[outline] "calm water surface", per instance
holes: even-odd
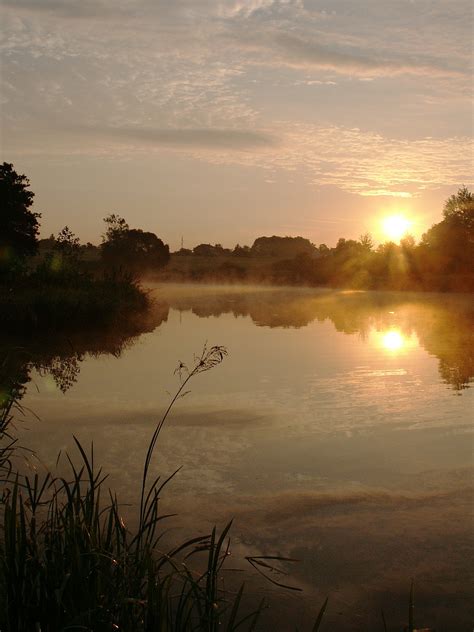
[[[60,349],[22,357],[31,377],[23,404],[40,416],[18,424],[21,441],[33,449],[47,466],[54,466],[59,449],[72,449],[72,432],[85,443],[93,440],[98,460],[111,475],[110,483],[124,500],[135,503],[143,457],[155,423],[180,383],[174,370],[180,360],[190,366],[205,343],[225,345],[230,353],[222,365],[193,379],[190,393],[177,403],[159,442],[153,469],[166,475],[183,466],[164,494],[164,511],[180,511],[169,523],[178,538],[234,518],[233,537],[234,566],[247,554],[276,554],[299,558],[284,580],[304,589],[302,594],[289,594],[257,582],[254,590],[270,594],[277,603],[266,624],[285,631],[308,623],[327,594],[331,599],[326,630],[381,630],[380,607],[395,627],[406,621],[407,596],[412,576],[417,586],[416,624],[443,630],[470,630],[472,613],[472,441],[474,354],[472,296],[338,292],[294,289],[224,288],[170,285],[154,288],[157,304],[147,333],[130,340],[63,341]]]

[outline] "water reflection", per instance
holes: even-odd
[[[375,345],[386,354],[409,353],[419,347],[439,359],[439,373],[442,380],[451,388],[459,392],[468,387],[474,376],[474,306],[471,295],[446,295],[407,293],[297,290],[272,290],[258,289],[245,291],[229,288],[217,290],[210,287],[198,288],[170,287],[156,290],[164,293],[171,307],[182,312],[190,311],[202,319],[231,312],[235,317],[249,316],[257,326],[267,327],[302,328],[315,321],[322,322],[330,320],[338,332],[358,336],[367,341],[375,337]]]
[[[468,602],[472,458],[468,435],[472,392],[453,399],[438,377],[459,394],[474,377],[472,297],[434,295],[270,289],[169,286],[155,288],[156,314],[148,329],[160,329],[129,349],[138,337],[115,334],[107,342],[102,336],[43,343],[25,343],[21,363],[17,349],[12,369],[28,372],[37,367],[48,382],[34,374],[41,392],[31,387],[23,403],[42,418],[23,441],[52,468],[59,450],[72,446],[71,433],[88,443],[93,437],[97,457],[124,502],[135,503],[143,456],[158,415],[174,386],[172,371],[178,360],[188,358],[205,339],[230,346],[229,362],[194,386],[192,396],[179,401],[170,424],[160,438],[155,471],[166,476],[183,466],[165,497],[164,514],[179,514],[176,523],[187,538],[209,529],[208,521],[224,524],[234,517],[234,560],[250,554],[279,554],[302,560],[292,571],[308,596],[307,609],[291,599],[275,617],[274,629],[308,628],[315,605],[331,594],[326,626],[335,630],[379,630],[380,621],[366,619],[387,607],[404,606],[410,577],[416,578],[427,621],[437,629],[464,630]],[[120,361],[81,361],[104,352],[123,356]],[[44,393],[46,389],[70,388],[82,367],[79,383],[65,395]],[[296,606],[302,621],[294,621]],[[446,615],[439,598],[446,599]]]
[[[399,329],[392,328],[387,330],[374,332],[376,346],[390,355],[397,355],[401,353],[405,353],[419,346],[419,342],[417,336],[413,334],[409,335],[406,334]]]
[[[402,335],[399,331],[395,330],[391,330],[383,334],[382,341],[384,348],[390,351],[399,351],[404,345],[404,339]]]
[[[0,405],[12,397],[21,398],[33,370],[48,378],[44,383],[47,388],[57,388],[64,393],[77,381],[82,361],[87,357],[111,354],[117,357],[143,333],[152,331],[166,321],[171,308],[183,314],[188,311],[201,318],[216,317],[230,313],[236,318],[249,317],[257,326],[275,328],[303,328],[314,322],[330,321],[338,332],[357,336],[390,358],[411,353],[420,347],[439,360],[438,369],[441,380],[459,394],[468,387],[474,376],[474,308],[471,296],[403,293],[297,290],[262,288],[218,288],[210,286],[167,286],[155,287],[156,302],[152,312],[147,318],[119,331],[77,333],[69,337],[61,336],[44,340],[24,340],[0,339]]]
[[[120,357],[124,350],[133,345],[141,334],[152,331],[168,319],[169,304],[157,301],[152,312],[119,328],[94,331],[74,332],[67,335],[61,334],[39,338],[22,338],[0,337],[0,407],[14,400],[20,400],[25,393],[33,371],[35,371],[44,378],[43,383],[48,390],[58,389],[63,393],[69,390],[78,380],[81,362],[90,357],[98,357],[105,354]]]

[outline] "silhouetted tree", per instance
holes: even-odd
[[[469,237],[472,239],[474,232],[474,195],[464,186],[458,190],[457,194],[450,196],[445,204],[443,212],[444,219],[450,223],[460,225],[469,233]]]
[[[218,256],[224,254],[224,250],[221,244],[212,245],[210,244],[200,244],[193,249],[193,254],[199,256]]]
[[[62,257],[72,262],[78,260],[80,249],[80,241],[69,228],[68,226],[65,226],[58,234],[57,238],[56,238],[54,247],[57,252],[61,254]]]
[[[35,254],[38,244],[39,222],[40,214],[32,212],[30,208],[33,203],[34,193],[28,189],[29,181],[25,175],[19,175],[14,169],[12,164],[4,162],[0,167],[0,269],[9,269],[26,256]]]
[[[426,281],[425,286],[432,289],[470,291],[474,290],[474,197],[465,187],[461,187],[456,195],[452,195],[446,202],[443,213],[444,219],[430,228],[423,236],[419,247],[416,253],[419,269],[423,271]]]
[[[239,246],[241,245],[237,244],[232,252],[233,255],[237,257],[247,257],[251,256],[251,251],[249,246],[243,245],[245,246]]]
[[[105,216],[104,221],[106,225],[106,230],[102,237],[102,243],[109,242],[117,239],[124,234],[129,230],[129,226],[125,220],[125,219],[114,213]]]
[[[293,257],[305,253],[311,255],[316,254],[316,247],[308,239],[301,237],[289,237],[274,236],[270,237],[260,237],[255,240],[251,248],[252,254],[259,256],[266,256],[286,258]]]
[[[104,219],[108,228],[103,237],[103,242],[101,246],[101,253],[103,260],[107,265],[124,268],[137,272],[160,268],[167,264],[169,260],[169,247],[153,233],[144,231],[140,229],[130,229],[124,219],[113,214]]]
[[[365,250],[369,251],[373,250],[374,246],[374,242],[370,233],[367,232],[360,236],[359,241],[359,242],[364,249]]]

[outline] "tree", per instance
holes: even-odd
[[[474,231],[474,195],[464,186],[458,190],[457,194],[450,196],[446,202],[444,207],[443,214],[445,220],[450,223],[459,225],[466,229],[469,233],[471,238]]]
[[[374,242],[370,233],[366,232],[360,236],[359,241],[364,250],[369,251],[369,252],[373,250],[374,246]]]
[[[328,246],[324,243],[323,243],[319,245],[318,250],[321,255],[325,256],[329,254],[330,250]]]
[[[423,234],[418,254],[419,266],[433,281],[436,287],[442,289],[455,289],[459,291],[471,291],[474,287],[474,197],[466,187],[461,187],[457,194],[453,195],[446,201],[443,212],[444,219],[430,228],[427,232]]]
[[[66,263],[69,265],[75,265],[79,259],[80,249],[80,241],[69,228],[67,225],[58,234],[54,245],[54,249],[59,254],[63,264]]]
[[[217,244],[214,246],[210,244],[200,244],[193,248],[193,254],[197,256],[204,256],[213,257],[222,254],[222,246]]]
[[[250,247],[245,245],[241,247],[238,243],[232,252],[232,255],[238,257],[247,257],[251,256],[251,252]]]
[[[276,236],[268,237],[262,236],[255,240],[251,248],[252,255],[268,257],[278,257],[282,259],[292,258],[300,254],[305,253],[313,256],[316,252],[316,247],[308,239],[301,237],[287,237]]]
[[[125,220],[125,219],[114,213],[105,216],[104,221],[106,225],[106,230],[102,237],[102,241],[103,243],[112,241],[122,236],[129,230],[129,226]]]
[[[113,213],[104,219],[107,226],[106,232],[103,237],[103,242],[101,246],[101,253],[103,261],[109,266],[122,267],[137,272],[149,269],[157,269],[167,264],[169,260],[169,247],[153,233],[144,231],[140,229],[130,229],[125,220]]]
[[[40,214],[32,212],[30,208],[33,203],[34,193],[28,189],[29,181],[25,175],[19,175],[14,169],[12,164],[4,162],[0,167],[0,265],[9,268],[15,260],[20,260],[29,255],[33,255],[37,251],[38,244],[39,222]]]
[[[400,246],[401,248],[405,253],[414,250],[416,246],[415,238],[410,234],[408,234],[400,240]]]

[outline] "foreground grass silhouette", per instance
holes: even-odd
[[[245,593],[243,584],[234,591],[221,589],[226,560],[230,553],[229,533],[232,521],[219,533],[215,527],[210,534],[197,536],[163,553],[160,541],[163,534],[159,523],[168,516],[160,514],[160,494],[175,474],[165,480],[149,478],[152,458],[157,441],[175,402],[186,394],[186,387],[193,377],[220,364],[227,353],[224,347],[203,348],[191,370],[181,363],[178,368],[181,384],[154,430],[144,461],[136,530],[130,531],[122,520],[119,499],[109,490],[103,491],[107,476],[95,465],[92,445],[88,455],[78,439],[73,437],[80,457],[76,462],[67,454],[68,476],[55,476],[48,471],[44,476],[22,476],[13,469],[15,451],[19,449],[9,430],[15,407],[21,411],[21,405],[13,399],[0,410],[0,557],[0,631],[5,632],[45,632],[74,631],[105,632],[120,630],[134,632],[249,631],[256,629],[266,604]],[[283,589],[301,590],[276,580],[280,572],[275,563],[296,561],[278,556],[250,556],[245,559],[269,581]],[[414,587],[412,582],[409,599],[407,632],[417,632],[414,625]],[[326,598],[315,619],[311,632],[320,630],[328,603]],[[381,611],[381,629],[388,631],[385,615]]]
[[[80,457],[78,463],[67,455],[69,471],[67,476],[59,477],[49,473],[23,477],[12,471],[12,458],[16,446],[7,433],[15,401],[2,410],[0,418],[0,464],[3,488],[1,508],[2,536],[0,542],[0,629],[6,632],[85,630],[96,632],[116,630],[143,631],[179,631],[254,630],[263,609],[264,601],[252,607],[246,602],[243,584],[236,592],[222,591],[220,581],[229,552],[229,522],[220,533],[214,528],[210,534],[193,538],[165,553],[157,551],[161,536],[160,494],[169,480],[150,479],[150,465],[158,437],[176,400],[184,395],[186,386],[195,375],[209,370],[221,362],[226,354],[224,347],[214,346],[203,350],[190,371],[180,363],[181,385],[155,429],[144,461],[137,529],[130,533],[121,517],[119,501],[111,491],[103,491],[106,477],[94,461],[93,446],[88,455],[78,440],[74,438]],[[283,558],[248,557],[251,565],[276,585],[284,586],[268,575]],[[326,607],[325,602],[313,629],[318,630]]]

